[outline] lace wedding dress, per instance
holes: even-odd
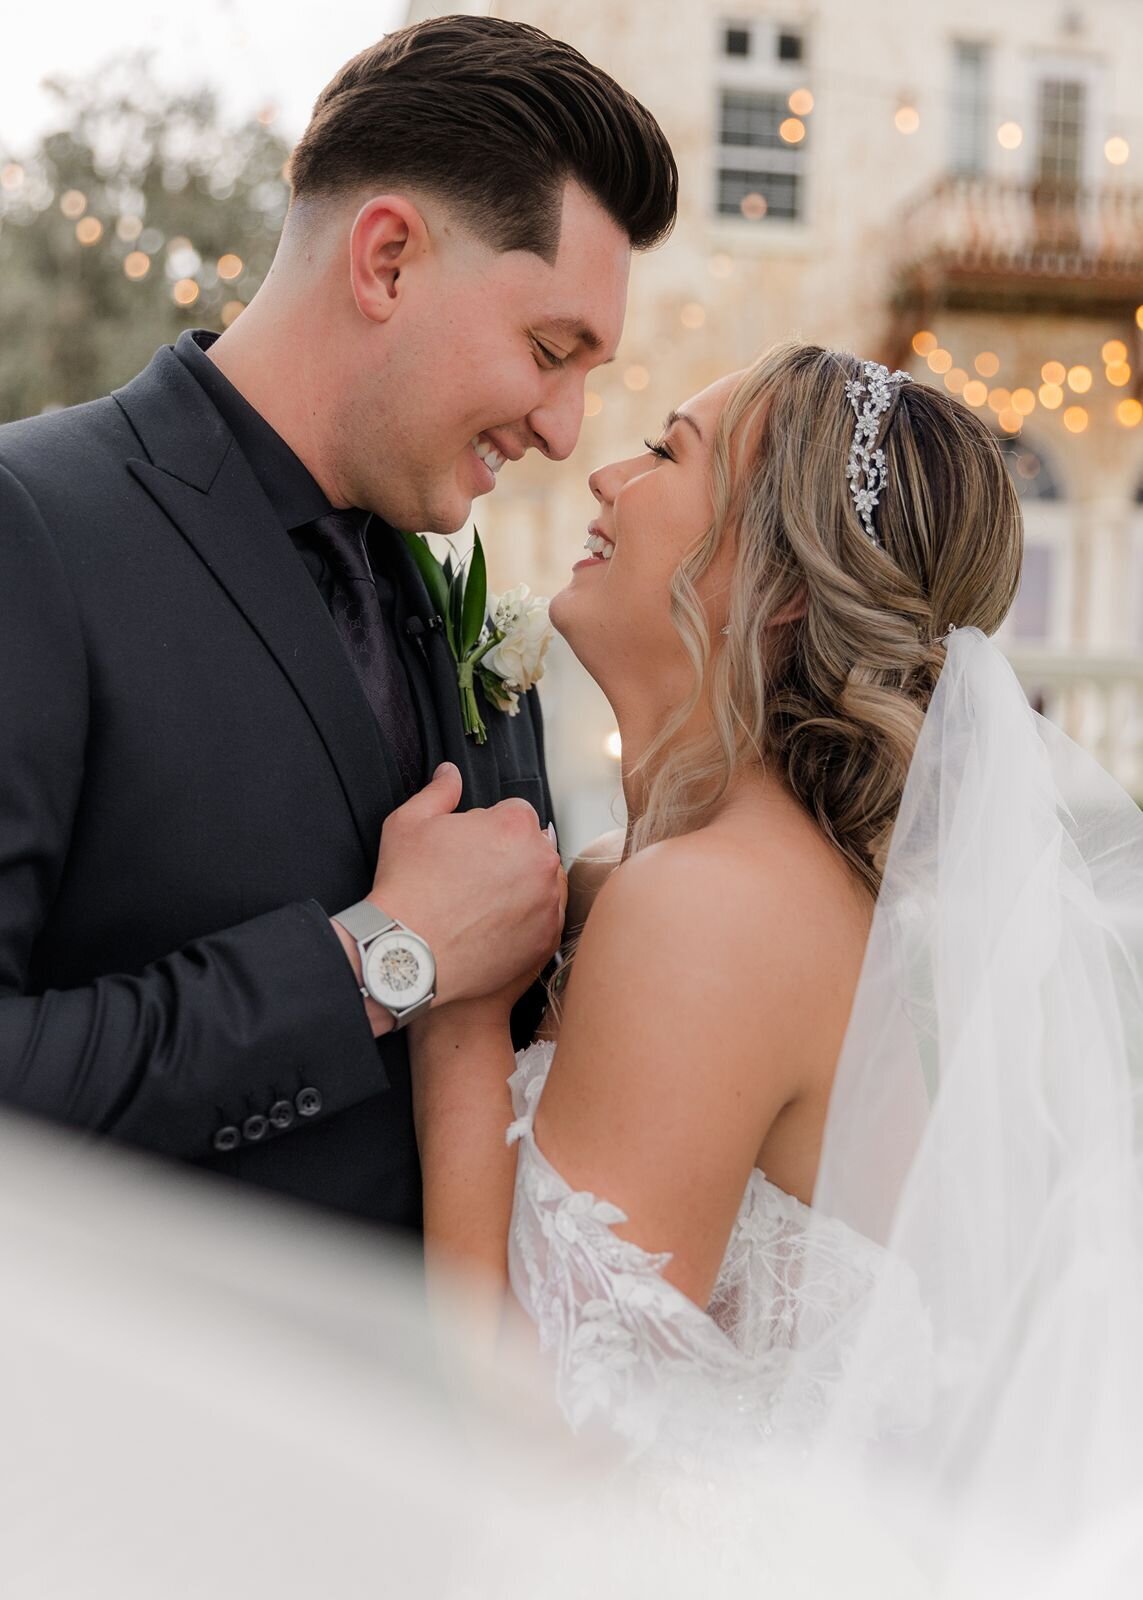
[[[509,1253],[512,1288],[539,1329],[541,1348],[552,1355],[558,1403],[575,1429],[602,1422],[639,1452],[652,1449],[681,1463],[726,1462],[727,1455],[776,1439],[788,1444],[810,1438],[826,1418],[864,1311],[875,1297],[892,1306],[896,1334],[884,1349],[881,1373],[868,1387],[862,1430],[871,1436],[919,1426],[930,1412],[932,1383],[931,1333],[915,1278],[902,1262],[843,1223],[816,1212],[753,1171],[748,1182],[707,1311],[703,1311],[662,1276],[670,1255],[649,1253],[614,1232],[628,1217],[605,1198],[572,1189],[535,1142],[534,1119],[556,1046],[544,1042],[521,1052],[510,1085],[516,1118],[507,1136],[520,1147]]]

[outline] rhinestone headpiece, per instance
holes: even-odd
[[[882,418],[892,405],[894,386],[913,381],[909,374],[900,370],[891,372],[881,363],[863,361],[861,377],[847,382],[845,391],[857,419],[847,469],[851,496],[868,538],[878,548],[884,548],[874,525],[874,508],[879,504],[879,494],[885,485],[887,473],[884,448],[873,448],[879,433]]]

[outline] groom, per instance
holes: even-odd
[[[654,244],[673,224],[677,172],[660,128],[638,103],[569,47],[518,23],[453,16],[399,31],[350,62],[322,94],[291,162],[292,200],[275,262],[255,300],[223,336],[187,331],[120,392],[82,407],[0,427],[0,1101],[364,1218],[417,1227],[420,1192],[403,1021],[419,1006],[493,992],[547,960],[558,938],[562,874],[543,825],[551,820],[535,694],[513,719],[484,705],[489,741],[479,748],[463,734],[454,661],[433,604],[395,528],[453,532],[528,448],[562,460],[578,440],[585,374],[614,354],[622,326],[630,250]]]

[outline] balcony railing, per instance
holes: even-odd
[[[1115,317],[1131,311],[1143,300],[1143,190],[1124,186],[1054,187],[1042,183],[947,175],[910,204],[900,218],[893,247],[896,257],[894,300],[899,310],[944,306],[957,309],[1030,309]]]
[[[1091,753],[1138,800],[1143,804],[1143,656],[1079,654],[1012,646],[1006,652],[1032,704]]]

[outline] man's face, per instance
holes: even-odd
[[[564,192],[559,250],[553,264],[525,251],[497,252],[459,231],[439,226],[425,259],[410,268],[400,289],[403,297],[386,330],[381,368],[368,378],[376,392],[357,390],[365,436],[355,425],[357,499],[400,529],[451,533],[466,522],[474,499],[495,489],[498,474],[532,447],[559,461],[575,447],[582,422],[585,379],[592,369],[613,357],[623,326],[631,248],[627,235],[578,185],[569,183]]]

